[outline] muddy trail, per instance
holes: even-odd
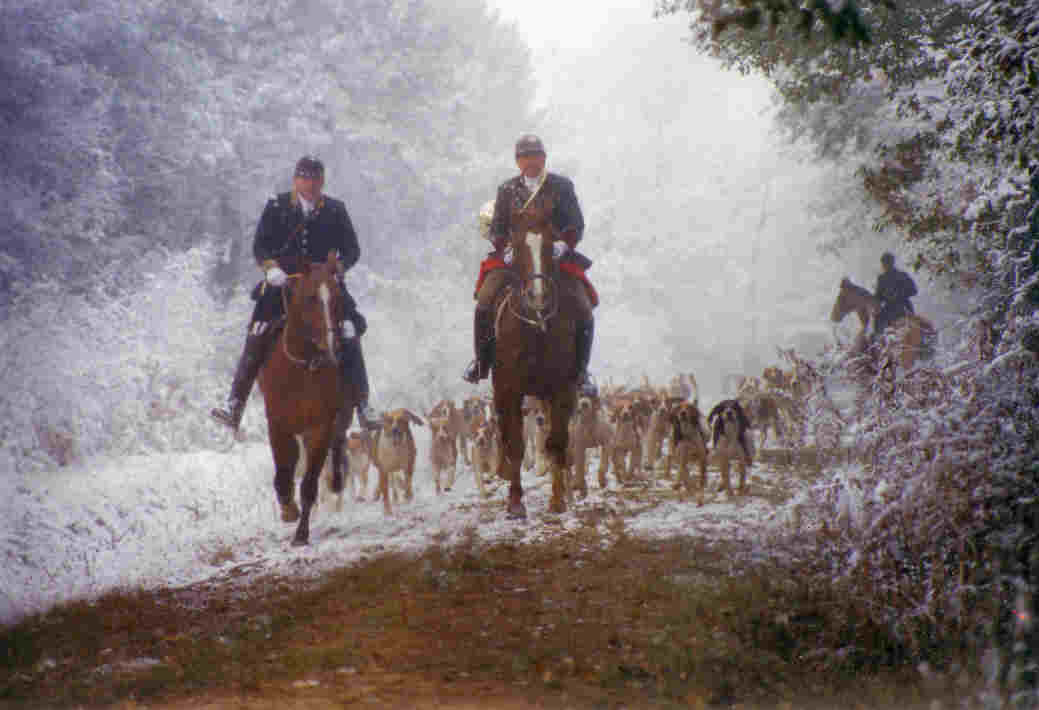
[[[63,604],[0,632],[0,707],[324,708],[329,707],[447,708],[875,708],[929,706],[941,693],[925,689],[913,664],[887,630],[871,625],[837,587],[808,583],[809,575],[762,554],[770,528],[748,520],[739,534],[709,535],[691,528],[686,535],[648,536],[632,523],[661,506],[692,505],[667,485],[646,484],[602,493],[557,520],[545,515],[537,540],[521,532],[513,539],[484,540],[475,524],[447,543],[433,539],[423,551],[371,550],[354,562],[317,575],[250,564],[232,565],[206,581],[175,588],[115,590],[93,600]],[[780,512],[797,490],[822,473],[817,467],[775,460],[754,472],[745,499],[711,494],[701,514],[740,520],[740,509],[766,504]],[[478,517],[500,517],[501,496],[476,503]]]

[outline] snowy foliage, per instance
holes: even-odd
[[[906,372],[881,368],[882,359],[831,352],[818,363],[819,369],[855,393],[847,435],[854,450],[869,453],[861,476],[833,478],[807,498],[831,524],[819,542],[836,571],[876,607],[876,619],[899,629],[914,651],[925,653],[944,636],[962,635],[967,647],[1000,658],[992,684],[1019,706],[1035,706],[1035,626],[1020,623],[1034,614],[1039,568],[1036,543],[1039,452],[1039,173],[1035,92],[1039,84],[1039,3],[959,0],[955,2],[858,3],[871,39],[870,43],[838,43],[810,23],[800,31],[775,16],[751,23],[745,13],[784,3],[659,2],[659,12],[692,12],[692,42],[728,66],[768,77],[781,101],[777,118],[788,136],[860,179],[859,226],[824,239],[827,251],[846,253],[880,233],[951,298],[962,292],[972,303],[961,320],[943,325],[939,356]],[[849,216],[847,192],[835,192],[818,200],[836,215]]]
[[[457,186],[490,181],[490,168],[521,131],[530,129],[531,73],[529,54],[514,28],[502,26],[481,0],[463,0],[446,8],[423,2],[220,3],[191,0],[181,3],[49,0],[6,3],[0,9],[0,74],[8,95],[0,107],[0,148],[5,156],[0,172],[6,198],[0,202],[0,310],[9,304],[16,282],[46,275],[89,291],[92,272],[154,248],[180,250],[205,242],[227,240],[235,251],[234,266],[215,276],[221,286],[239,280],[256,211],[273,189],[287,189],[291,166],[302,153],[317,152],[329,166],[328,191],[349,203],[369,259],[389,265],[392,253],[468,217],[482,198]]]

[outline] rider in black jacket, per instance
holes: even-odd
[[[886,252],[880,257],[883,270],[878,277],[874,295],[881,301],[881,307],[875,318],[874,325],[874,337],[879,336],[888,327],[900,318],[914,312],[910,298],[918,294],[917,287],[914,281],[907,273],[896,268],[893,254]]]
[[[289,275],[298,273],[301,261],[319,262],[326,260],[329,252],[336,252],[343,273],[355,265],[360,255],[358,240],[343,201],[323,195],[324,167],[321,161],[306,155],[296,163],[292,190],[268,199],[254,237],[254,256],[265,277],[252,292],[256,304],[249,325],[245,346],[237,365],[226,408],[211,410],[212,417],[237,431],[252,387],[278,331],[272,325],[284,315],[282,289]],[[343,378],[360,386],[362,397],[358,407],[358,417],[363,428],[377,427],[377,415],[368,403],[368,379],[359,339],[368,327],[341,279],[340,281],[347,317],[344,327],[343,357],[341,363]]]

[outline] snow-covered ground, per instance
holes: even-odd
[[[178,586],[230,574],[315,573],[354,562],[363,555],[392,550],[420,550],[431,544],[449,545],[461,539],[531,541],[544,539],[583,524],[573,510],[561,516],[547,514],[550,480],[524,471],[525,500],[529,517],[526,522],[506,521],[503,507],[504,487],[491,488],[490,500],[480,501],[471,470],[461,464],[453,491],[436,496],[428,462],[429,428],[419,426],[415,432],[419,451],[413,501],[396,506],[388,518],[379,503],[344,498],[342,511],[336,511],[332,495],[324,493],[312,523],[311,544],[303,549],[289,545],[296,525],[279,522],[273,488],[273,469],[268,446],[258,442],[236,444],[228,450],[96,460],[46,473],[9,475],[0,480],[0,531],[5,547],[0,579],[0,623],[6,624],[64,601],[92,597],[118,587]],[[576,511],[598,505],[624,516],[627,533],[643,536],[694,535],[702,539],[761,539],[761,526],[784,525],[797,518],[790,510],[811,481],[784,468],[757,463],[752,471],[750,496],[730,499],[724,494],[710,493],[704,506],[676,500],[669,481],[659,481],[635,502],[619,492],[611,473],[609,490],[600,491],[591,465],[588,499],[577,501]],[[710,491],[717,489],[718,473],[710,470]],[[768,502],[786,497],[782,508]],[[767,491],[783,492],[779,495],[760,495]],[[374,487],[374,467],[368,485]]]

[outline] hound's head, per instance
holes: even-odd
[[[684,402],[676,407],[673,414],[678,421],[684,423],[689,422],[695,425],[698,424],[701,418],[701,414],[696,404],[692,402]]]
[[[454,402],[450,400],[441,400],[429,411],[429,418],[448,418],[455,412],[456,408]]]
[[[381,435],[388,437],[395,443],[400,443],[411,436],[410,425],[413,423],[419,426],[424,425],[423,420],[409,410],[405,409],[397,409],[384,413],[381,424]]]
[[[636,404],[632,402],[623,402],[616,407],[612,413],[611,420],[618,424],[635,424],[637,413],[636,410]]]
[[[482,421],[485,415],[484,401],[477,397],[471,397],[464,400],[462,411],[465,422]]]
[[[454,438],[450,429],[449,420],[444,417],[438,417],[429,419],[433,443],[451,444]]]
[[[494,427],[489,424],[482,425],[475,435],[473,441],[476,448],[482,451],[488,451],[493,447],[496,434]]]
[[[579,416],[587,413],[598,411],[600,403],[598,398],[584,395],[579,397],[577,404],[576,412]]]
[[[746,426],[748,420],[745,416],[740,403],[736,400],[729,399],[724,401],[719,404],[716,410],[716,426],[720,424],[725,431],[737,431]]]

